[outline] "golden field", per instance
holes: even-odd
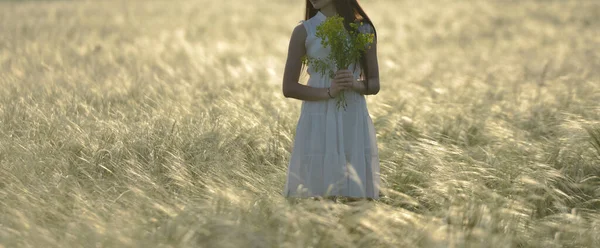
[[[600,247],[600,1],[443,1],[362,0],[377,29],[381,86],[380,94],[366,97],[378,138],[383,186],[381,200],[353,205],[306,200],[290,202],[281,196],[301,102],[283,97],[281,86],[289,36],[303,16],[303,1],[182,0],[176,1],[111,0],[107,1],[0,1],[0,247],[553,247]]]

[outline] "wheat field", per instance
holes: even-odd
[[[301,102],[283,97],[281,83],[289,36],[304,14],[301,0],[226,0],[218,1],[196,0],[165,1],[113,0],[105,1],[0,1],[0,247],[497,247],[600,247],[600,1],[526,1],[362,0],[378,31],[381,92],[366,99],[377,133],[381,165],[382,199],[358,204],[307,200],[289,201],[281,196]]]

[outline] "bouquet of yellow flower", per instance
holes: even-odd
[[[353,63],[357,63],[362,53],[367,49],[374,39],[374,34],[362,33],[358,31],[359,24],[354,23],[350,23],[351,30],[347,31],[344,27],[344,18],[337,15],[327,19],[317,27],[316,37],[321,38],[321,43],[324,48],[328,46],[332,49],[329,55],[323,59],[312,58],[305,56],[302,63],[309,65],[322,75],[329,75],[330,78],[334,78],[337,70],[346,69]],[[345,99],[343,90],[338,96],[337,103],[337,108],[343,107],[344,111],[347,105]],[[360,25],[364,24],[361,21]]]

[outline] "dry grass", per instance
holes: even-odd
[[[594,1],[377,1],[363,1],[378,28],[382,87],[379,95],[368,97],[368,105],[377,130],[385,196],[379,201],[354,206],[311,201],[289,203],[281,195],[301,102],[282,97],[281,82],[289,35],[302,16],[302,1],[114,1],[0,1],[0,247],[548,247],[600,247],[600,4]]]

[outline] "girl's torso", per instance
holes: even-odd
[[[307,36],[305,41],[306,55],[311,58],[322,59],[326,58],[330,52],[330,48],[321,46],[321,38],[316,36],[317,26],[327,19],[321,12],[317,12],[317,14],[308,20],[302,22],[307,32]],[[346,90],[344,94],[348,105],[346,110],[354,112],[361,110],[366,110],[366,104],[364,96],[354,91]],[[309,75],[308,86],[319,88],[326,88],[331,86],[331,78],[327,75],[322,75],[309,65],[307,71]],[[309,112],[320,112],[324,111],[325,106],[321,106],[322,102],[318,102],[305,101],[303,105]],[[361,70],[359,62],[351,65],[346,69],[353,71],[356,79],[360,78],[361,74]],[[359,27],[359,32],[369,32],[370,25],[367,24]]]

